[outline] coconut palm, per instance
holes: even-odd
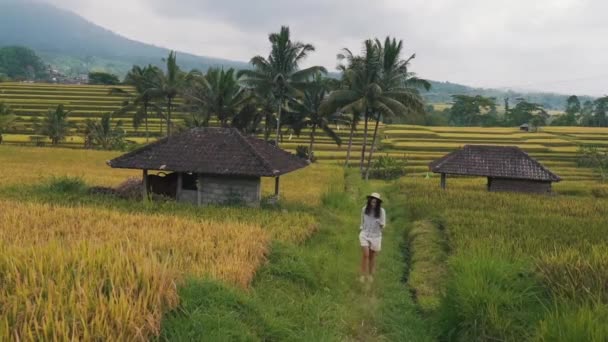
[[[165,72],[157,73],[153,79],[151,87],[149,91],[155,97],[164,99],[166,111],[167,136],[171,136],[172,122],[172,115],[176,98],[180,93],[185,85],[187,78],[187,74],[182,71],[177,64],[177,57],[175,52],[171,51],[166,61],[166,68]]]
[[[381,67],[380,58],[380,52],[376,44],[371,40],[365,40],[362,55],[359,56],[354,54],[348,49],[343,49],[342,53],[338,55],[338,59],[343,63],[338,68],[343,71],[343,87],[331,93],[323,105],[322,110],[325,113],[332,113],[339,110],[349,113],[356,113],[353,118],[363,116],[364,123],[363,142],[360,163],[360,169],[363,173],[363,166],[367,143],[368,129],[368,125],[370,116],[375,107],[379,107],[382,100],[382,90],[380,86]],[[350,132],[355,129],[354,119]],[[383,108],[388,107],[384,104]]]
[[[424,89],[428,91],[431,86],[428,81],[418,78],[415,74],[408,71],[409,66],[411,61],[415,58],[415,53],[405,60],[401,59],[403,46],[403,42],[387,37],[383,45],[378,39],[375,44],[380,51],[380,56],[382,64],[382,74],[380,78],[380,83],[385,95],[389,98],[386,103],[389,107],[390,111],[375,111],[374,116],[376,121],[372,141],[372,145],[369,152],[367,165],[365,173],[366,180],[368,179],[373,155],[377,141],[378,128],[383,114],[407,118],[408,117],[412,118],[424,113],[424,102],[417,89]]]
[[[60,141],[64,140],[69,131],[69,128],[73,126],[68,122],[68,119],[70,112],[65,110],[63,105],[58,105],[56,109],[52,110],[53,109],[49,110],[46,116],[43,120],[42,125],[40,129],[40,133],[49,137],[53,145],[57,145]]]
[[[235,70],[231,68],[227,70],[213,68],[208,70],[205,76],[197,76],[191,77],[190,85],[184,94],[187,101],[199,108],[204,114],[203,119],[195,118],[197,123],[204,126],[208,125],[211,116],[215,115],[220,123],[222,127],[227,127],[232,119],[236,116],[240,109],[249,98],[249,94],[240,85],[236,76]]]
[[[158,79],[158,75],[163,72],[155,66],[150,65],[143,68],[135,65],[129,72],[125,78],[125,83],[134,87],[135,92],[131,92],[121,88],[114,88],[110,90],[110,94],[117,95],[127,96],[128,100],[124,104],[119,110],[114,113],[119,114],[123,114],[128,112],[135,111],[133,119],[133,125],[136,129],[140,127],[142,122],[144,122],[146,142],[149,142],[149,132],[148,121],[150,108],[154,110],[160,115],[160,109],[154,102],[160,95],[154,89],[154,81]]]
[[[316,74],[307,86],[301,99],[294,100],[289,103],[290,113],[294,113],[297,119],[298,117],[297,128],[310,127],[309,159],[313,157],[316,130],[319,128],[329,137],[340,146],[342,142],[340,137],[336,133],[330,126],[330,123],[345,120],[334,113],[324,113],[319,110],[325,98],[332,88],[332,80],[324,77],[322,74]]]
[[[16,116],[12,113],[11,107],[3,103],[0,103],[0,144],[2,144],[3,140],[3,135],[2,137],[3,132],[14,127],[14,124],[16,120]]]
[[[270,99],[277,109],[277,118],[275,143],[278,147],[281,125],[281,115],[287,100],[300,93],[306,81],[314,74],[319,72],[326,73],[325,67],[315,66],[300,70],[300,64],[315,48],[311,45],[291,40],[289,27],[283,26],[279,33],[273,33],[268,36],[271,44],[271,51],[268,57],[256,56],[250,60],[254,70],[243,70],[239,72],[239,76],[244,76],[243,83],[257,92],[260,98]]]
[[[108,113],[103,115],[99,120],[88,120],[86,123],[85,138],[91,145],[98,146],[105,150],[121,148],[124,144],[125,130],[122,128],[123,124],[120,120],[113,124],[112,119],[112,115]]]
[[[346,48],[337,58],[344,63],[339,67],[343,72],[343,88],[333,92],[324,103],[323,112],[333,112],[339,110],[352,113],[361,113],[364,121],[364,137],[360,163],[360,172],[364,175],[364,164],[367,145],[369,119],[375,119],[376,123],[374,130],[373,142],[377,139],[378,126],[382,117],[406,117],[423,112],[424,108],[423,102],[415,86],[428,84],[428,82],[418,79],[406,69],[414,54],[406,60],[401,59],[402,42],[387,38],[384,45],[379,41],[365,40],[362,55],[355,55]],[[368,160],[368,170],[373,154],[373,147]],[[355,129],[354,122],[351,131]]]

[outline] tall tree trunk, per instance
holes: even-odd
[[[311,133],[310,137],[309,154],[309,161],[313,162],[312,161],[314,144],[315,140],[315,136],[316,124],[313,124]]]
[[[168,99],[168,103],[167,120],[167,136],[168,138],[171,134],[171,117],[172,103],[172,99],[170,96]]]
[[[277,122],[277,126],[275,142],[275,146],[279,147],[280,131],[280,125],[282,108],[282,104],[283,103],[279,102],[278,109]]]
[[[146,137],[146,143],[150,142],[149,141],[149,136],[148,117],[148,106],[147,102],[144,102],[144,114]]]
[[[365,157],[367,144],[368,128],[369,114],[367,109],[365,110],[364,119],[364,135],[362,148],[360,162],[360,170],[361,176],[363,176]]]
[[[160,136],[162,136],[163,132],[163,123],[164,119],[163,119],[162,115],[159,114],[160,122]]]
[[[374,132],[372,143],[372,145],[369,152],[368,161],[365,173],[365,180],[367,181],[369,178],[369,173],[370,171],[373,154],[376,146],[378,129],[379,125],[380,118],[380,114],[379,113],[377,119],[376,117],[376,122]]]
[[[270,138],[270,115],[268,114],[267,113],[265,119],[264,134],[264,138],[266,142],[268,142]]]
[[[354,132],[356,128],[356,122],[353,120],[352,124],[351,122],[351,127],[347,152],[345,164],[345,167],[349,167],[351,153],[353,140]]]

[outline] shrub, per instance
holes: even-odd
[[[298,145],[296,148],[296,156],[297,156],[303,159],[310,160],[311,162],[315,162],[316,161],[316,157],[315,159],[314,154],[311,155],[311,152],[310,152],[308,147],[303,145]]]
[[[596,188],[592,188],[591,192],[594,197],[599,198],[608,198],[608,188],[606,187],[594,187]]]
[[[388,156],[380,156],[373,164],[370,170],[369,174],[369,178],[374,179],[378,179],[389,180],[398,179],[406,174],[406,170],[407,160],[394,158],[387,155]]]
[[[458,255],[450,263],[452,271],[451,277],[448,281],[445,295],[440,305],[439,312],[441,334],[444,340],[470,341],[481,340],[518,341],[529,339],[533,333],[533,328],[542,317],[543,312],[542,293],[540,283],[524,264],[495,257],[488,253],[472,253],[468,255]]]
[[[581,307],[572,306],[568,307],[561,306],[549,314],[540,324],[535,340],[542,341],[608,341],[608,307],[600,304],[587,304]]]
[[[55,177],[51,177],[47,184],[48,190],[55,193],[73,193],[84,192],[86,189],[86,185],[83,179],[79,177],[74,177],[62,176],[58,177],[54,176]]]
[[[542,255],[537,264],[537,271],[541,276],[547,288],[551,289],[552,293],[561,297],[568,298],[574,301],[583,301],[590,297],[596,300],[601,300],[608,303],[608,292],[605,290],[608,283],[608,247],[602,246],[593,246],[590,248],[584,249],[561,249],[558,251]]]

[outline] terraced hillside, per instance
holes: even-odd
[[[75,127],[72,131],[72,136],[68,137],[65,145],[72,146],[81,144],[83,140],[78,131],[83,125],[86,119],[98,117],[102,114],[115,111],[121,107],[126,98],[119,96],[109,96],[110,87],[102,86],[76,85],[35,84],[15,83],[0,83],[0,101],[9,105],[18,116],[17,129],[4,139],[9,143],[26,143],[30,141],[30,136],[35,135],[35,125],[45,114],[50,109],[56,108],[57,105],[62,104],[70,111],[70,121],[74,123]],[[132,112],[120,116],[124,121],[128,136],[135,141],[142,141],[137,138],[143,136],[143,130],[136,131],[131,124]],[[151,117],[150,124],[152,135],[159,135],[161,126],[159,118]],[[183,119],[182,114],[178,113],[175,118],[178,123]],[[132,90],[128,87],[122,88],[126,90]]]
[[[579,145],[608,146],[608,128],[558,127],[547,127],[536,133],[522,132],[515,128],[443,127],[428,127],[404,125],[388,125],[381,128],[381,142],[376,155],[387,155],[408,159],[408,170],[410,174],[424,175],[427,171],[429,162],[466,144],[481,144],[514,145],[519,146],[563,177],[572,180],[586,180],[595,178],[593,170],[576,167],[576,153]],[[0,83],[0,102],[8,103],[19,117],[16,131],[4,135],[5,141],[10,144],[32,145],[36,122],[51,108],[61,104],[71,111],[71,120],[80,128],[86,119],[98,116],[103,113],[114,111],[120,107],[125,98],[118,96],[109,96],[109,87],[102,86]],[[320,161],[333,162],[345,160],[349,131],[347,126],[334,127],[343,140],[342,146],[338,146],[328,137],[321,135],[316,136],[315,154]],[[309,132],[305,130],[301,136],[286,135],[281,146],[292,151],[299,145],[309,145]],[[143,129],[135,130],[131,124],[132,112],[122,115],[129,140],[138,143],[144,143]],[[69,147],[81,147],[84,139],[76,127],[63,145]],[[359,157],[363,140],[362,127],[355,133],[352,157],[355,162]],[[161,136],[161,121],[157,118],[150,118],[150,128],[153,136]],[[186,114],[178,112],[175,116],[175,124],[181,125]]]
[[[425,173],[428,169],[427,165],[431,161],[466,144],[514,145],[518,146],[540,161],[565,179],[572,180],[589,180],[597,178],[592,169],[578,168],[576,163],[579,145],[608,146],[608,128],[564,127],[544,127],[540,132],[532,133],[522,132],[515,128],[443,127],[428,127],[401,125],[392,125],[386,127],[383,133],[382,153],[398,156],[407,155],[410,173]]]

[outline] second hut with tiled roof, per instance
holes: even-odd
[[[180,201],[201,204],[214,204],[241,203],[253,206],[259,205],[261,197],[261,177],[275,177],[275,196],[279,194],[279,176],[306,167],[308,162],[257,138],[243,135],[238,130],[230,128],[195,128],[160,140],[107,162],[112,168],[143,169],[143,191],[145,199],[150,192],[174,198]],[[161,171],[160,175],[149,175],[147,171]]]
[[[488,177],[487,187],[489,191],[509,191],[535,193],[551,193],[553,182],[558,182],[562,179],[553,173],[519,148],[515,146],[500,146],[466,145],[461,149],[451,153],[431,163],[429,167],[432,172],[441,174],[441,188],[446,189],[446,175],[475,176]]]

